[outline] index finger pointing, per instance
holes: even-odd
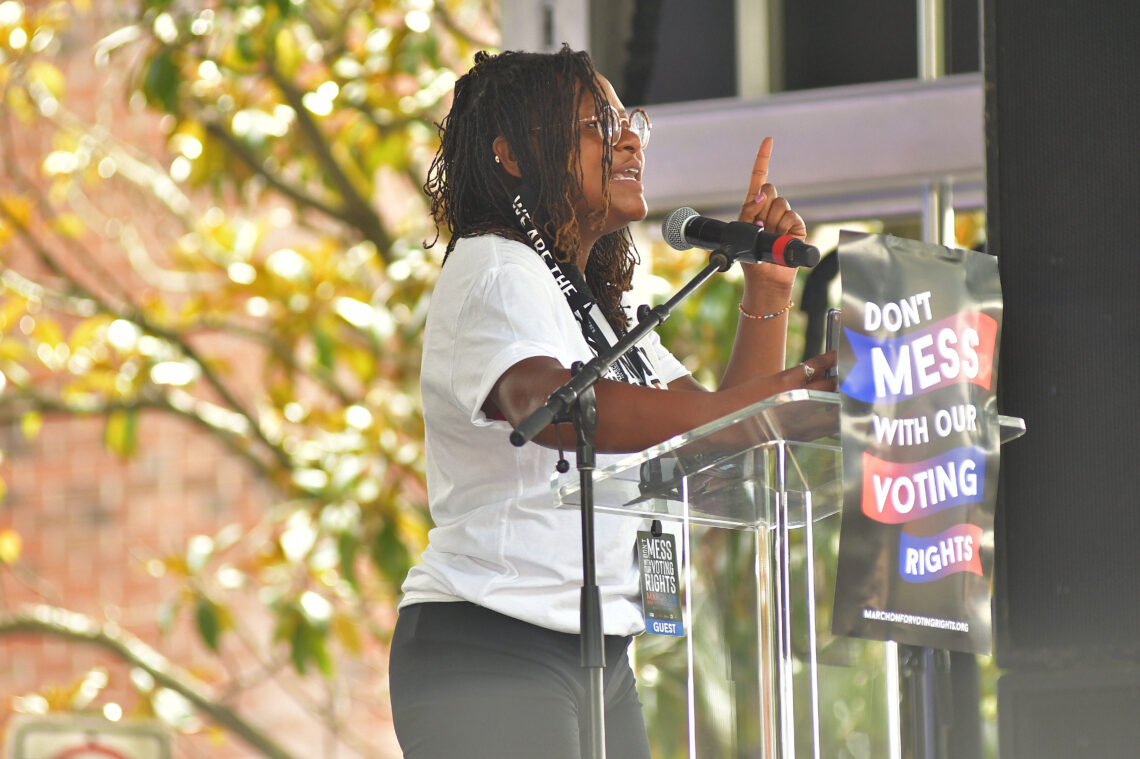
[[[750,180],[748,197],[753,198],[759,193],[762,187],[767,181],[769,165],[773,146],[773,139],[767,136],[762,142],[757,153]]]

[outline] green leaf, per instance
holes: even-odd
[[[335,343],[325,331],[319,328],[314,328],[313,333],[313,337],[317,353],[317,359],[318,363],[322,368],[332,370],[335,358]]]
[[[173,59],[172,50],[164,49],[155,56],[149,64],[143,84],[143,92],[149,102],[159,104],[167,113],[176,113],[178,109],[178,102],[177,93],[179,81],[179,70]]]
[[[197,604],[196,613],[196,619],[199,633],[207,646],[211,651],[218,652],[220,625],[217,607],[207,598],[200,598]]]
[[[291,658],[295,669],[299,674],[303,675],[307,672],[308,649],[307,639],[309,635],[307,628],[303,620],[297,620],[293,628],[290,642],[291,652]]]
[[[241,59],[247,62],[252,62],[257,60],[257,54],[253,46],[253,39],[249,33],[238,34],[236,39],[237,51]]]
[[[338,548],[339,568],[342,575],[355,591],[359,592],[359,587],[355,564],[360,544],[359,538],[348,532],[342,532],[337,539]]]
[[[273,639],[276,642],[290,641],[290,645],[296,634],[297,618],[300,616],[299,611],[295,606],[289,605],[282,610],[278,608],[278,618]]]
[[[384,576],[394,582],[400,582],[407,572],[411,564],[411,558],[407,549],[401,540],[392,522],[386,522],[377,534],[372,546],[372,558],[374,563]]]
[[[296,671],[302,675],[307,674],[309,662],[314,663],[322,675],[327,678],[333,677],[334,667],[327,646],[327,630],[311,623],[299,609],[290,614],[292,626],[290,638],[291,659]]]
[[[327,679],[333,677],[334,669],[332,660],[329,654],[326,642],[326,634],[318,632],[315,629],[309,637],[310,647],[310,656],[315,662],[322,675]]]

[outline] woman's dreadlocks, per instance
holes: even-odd
[[[579,228],[574,213],[575,201],[582,196],[582,177],[576,156],[581,127],[578,118],[578,98],[591,98],[599,111],[607,102],[588,54],[564,48],[555,54],[507,52],[492,56],[482,52],[475,55],[475,66],[455,83],[453,106],[439,127],[441,143],[424,184],[438,232],[442,225],[449,229],[448,255],[460,238],[489,233],[524,241],[510,206],[517,180],[494,167],[492,144],[501,135],[508,143],[528,184],[537,192],[537,207],[530,209],[536,223],[553,243],[555,259],[570,264],[580,246]],[[627,330],[628,318],[621,306],[622,293],[628,291],[637,255],[625,230],[602,236],[592,248],[584,275],[604,315],[619,334]],[[603,155],[603,181],[608,183],[612,165],[612,149],[607,143]],[[601,221],[607,210],[603,208],[597,212]]]

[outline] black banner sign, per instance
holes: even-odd
[[[842,333],[839,349],[844,495],[833,621],[833,633],[987,654],[991,647],[990,593],[993,552],[993,521],[998,477],[1000,435],[995,395],[1002,304],[996,259],[989,255],[891,237],[843,233],[839,250],[843,286]]]

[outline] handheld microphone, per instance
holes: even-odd
[[[767,262],[789,267],[813,267],[820,261],[820,252],[817,248],[789,235],[778,235],[767,232],[749,223],[737,221],[725,222],[701,216],[693,208],[681,207],[669,213],[662,223],[662,233],[666,242],[675,250],[686,250],[692,247],[699,247],[708,250],[727,249],[741,260],[750,263]]]

